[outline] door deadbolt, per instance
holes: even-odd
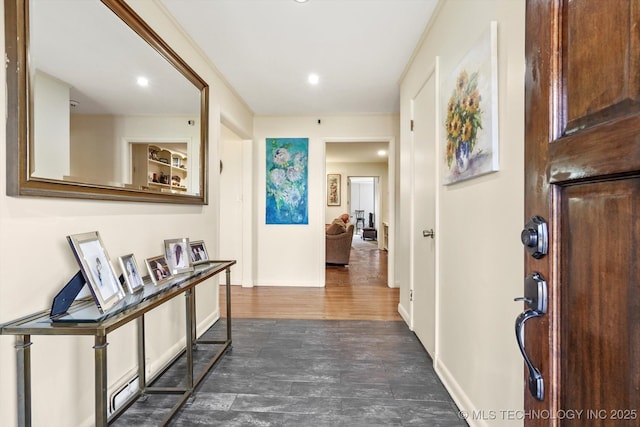
[[[521,241],[527,250],[534,258],[539,259],[548,253],[548,229],[547,222],[540,216],[534,216],[525,226],[521,233]]]

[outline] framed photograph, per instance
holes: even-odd
[[[82,273],[95,300],[97,305],[102,313],[106,312],[125,297],[125,293],[110,262],[110,258],[103,244],[98,231],[90,232],[66,236],[68,241],[80,266]]]
[[[163,284],[173,277],[165,256],[163,254],[158,256],[146,259],[145,262],[150,276],[155,285],[159,285]]]
[[[169,264],[172,274],[177,274],[185,272],[193,271],[190,255],[189,256],[190,247],[188,238],[178,238],[176,239],[169,239],[164,241],[166,258]]]
[[[130,254],[119,257],[119,262],[124,279],[130,293],[135,293],[142,290],[144,286],[144,284],[135,259],[134,254]]]
[[[204,241],[200,240],[198,241],[194,241],[189,243],[190,249],[190,254],[192,265],[195,265],[205,263],[209,261],[209,258]]]
[[[327,174],[327,206],[341,206],[341,174]]]

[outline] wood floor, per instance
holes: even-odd
[[[399,289],[387,287],[387,251],[377,250],[377,242],[362,240],[360,236],[354,235],[349,266],[326,266],[326,288],[288,287],[263,287],[243,288],[239,286],[231,286],[231,318],[282,319],[376,320],[402,320],[398,313]],[[226,301],[226,287],[220,286],[220,301]],[[221,303],[222,316],[226,316],[224,303]]]

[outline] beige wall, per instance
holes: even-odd
[[[244,143],[242,139],[228,128],[223,125],[220,148],[220,157],[223,163],[223,170],[220,177],[220,221],[221,225],[219,233],[221,259],[233,259],[238,262],[231,269],[231,283],[235,285],[246,283],[243,274],[245,263],[243,256],[243,242],[244,234],[250,231],[249,227],[245,227],[243,215],[244,203],[244,184],[246,180],[251,180],[251,170],[246,175],[243,170],[243,149]]]
[[[218,176],[214,169],[209,173],[210,203],[206,206],[181,206],[177,205],[6,197],[4,172],[0,177],[0,323],[37,311],[49,309],[54,295],[79,268],[64,237],[70,234],[96,230],[100,232],[112,260],[123,254],[134,253],[139,264],[147,257],[162,254],[162,241],[167,238],[186,237],[205,240],[208,249],[214,258],[219,255],[218,234],[219,225]],[[93,391],[93,340],[89,338],[33,337],[32,355],[33,369],[33,425],[60,426],[92,425],[93,409]],[[138,0],[131,3],[142,17],[207,81],[211,88],[210,111],[210,147],[209,164],[217,164],[221,115],[246,135],[252,134],[252,114],[216,73],[213,68],[173,25],[152,0]],[[178,349],[183,335],[183,300],[155,310],[147,318],[147,355],[151,367],[155,367]],[[0,336],[0,417],[3,425],[16,425],[15,356],[13,336]],[[134,340],[135,331],[132,325],[122,328],[109,336],[108,382],[112,387],[132,375],[135,364]],[[210,280],[198,288],[198,327],[201,332],[216,319],[218,306],[216,281]],[[6,146],[5,133],[0,131],[0,164],[6,164]],[[0,115],[5,118],[5,103],[0,105]],[[4,66],[0,72],[0,80],[5,81]],[[4,99],[4,84],[0,89],[0,97]]]
[[[523,364],[516,345],[513,330],[514,321],[522,306],[512,300],[522,292],[523,272],[523,250],[518,238],[523,222],[524,48],[525,0],[449,0],[442,3],[401,84],[401,123],[409,123],[411,98],[418,92],[439,56],[440,82],[444,81],[483,32],[488,30],[491,21],[498,22],[500,171],[450,186],[443,186],[436,177],[437,240],[436,269],[437,303],[435,367],[461,408],[468,411],[517,410],[523,407]],[[403,218],[408,218],[411,194],[404,184],[410,179],[410,130],[402,126],[400,154],[400,205],[396,260],[396,277],[401,289],[401,308],[409,312],[408,235],[411,231],[402,226]],[[523,424],[521,420],[509,420],[498,412],[495,420],[469,419],[471,426],[514,426]],[[439,158],[445,158],[440,148]]]
[[[255,253],[259,255],[256,260],[256,285],[305,286],[323,286],[325,277],[324,261],[325,253],[324,231],[326,198],[325,193],[326,179],[324,150],[326,142],[362,140],[389,140],[391,152],[398,137],[398,116],[390,114],[364,114],[359,115],[323,116],[321,125],[316,124],[318,117],[272,117],[262,116],[256,117],[254,129],[255,143],[253,156],[254,174],[254,221],[255,231],[254,235]],[[309,225],[265,225],[265,139],[273,137],[309,137]]]

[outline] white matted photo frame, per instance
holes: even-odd
[[[144,287],[144,285],[141,274],[140,274],[136,260],[134,254],[128,254],[123,256],[119,257],[119,262],[124,279],[128,289],[131,294],[141,291]]]
[[[192,241],[189,243],[190,249],[190,253],[192,265],[196,265],[204,263],[209,262],[209,256],[205,244],[203,240],[196,241]]]
[[[189,238],[178,238],[174,239],[167,239],[164,241],[165,249],[165,254],[171,270],[172,274],[178,274],[186,272],[193,271],[193,267],[191,262],[190,251]]]
[[[164,255],[157,256],[145,259],[145,263],[147,267],[150,276],[152,280],[155,285],[162,285],[173,277],[166,258]]]
[[[341,174],[327,174],[327,206],[341,206]]]
[[[66,237],[80,266],[83,275],[99,309],[103,313],[113,307],[126,296],[124,291],[120,284],[112,265],[109,256],[97,231],[89,232],[71,235]]]

